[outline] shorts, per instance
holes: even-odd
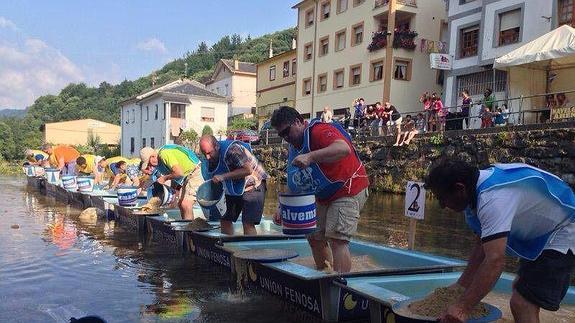
[[[258,188],[246,192],[241,196],[236,196],[226,195],[226,212],[220,220],[235,222],[238,220],[240,213],[242,214],[242,223],[252,224],[256,225],[260,223],[263,213],[265,198],[267,188],[266,185],[266,181],[262,181]]]
[[[366,188],[354,196],[348,196],[340,198],[326,204],[316,204],[317,226],[317,230],[313,233],[307,235],[307,239],[320,240],[334,239],[341,240],[350,241],[357,230],[357,226],[361,211],[369,195],[368,188]]]
[[[127,165],[126,172],[127,177],[132,180],[138,177],[140,171],[138,166],[136,165]]]
[[[191,199],[196,200],[196,194],[198,189],[201,184],[203,184],[204,180],[201,173],[201,168],[198,164],[194,170],[194,171],[187,176],[182,183],[181,200],[187,199]]]
[[[546,310],[553,311],[557,311],[563,298],[566,294],[569,287],[571,274],[575,266],[575,256],[571,250],[566,255],[557,250],[544,250],[536,260],[532,261],[521,259],[518,273],[518,277],[515,288],[518,293],[530,302]]]
[[[396,120],[391,120],[387,122],[388,126],[397,126],[395,127],[400,128],[402,120],[402,117],[401,117]]]

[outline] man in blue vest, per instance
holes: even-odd
[[[193,210],[193,206],[196,200],[196,193],[198,188],[203,182],[200,167],[200,161],[194,152],[184,146],[170,144],[162,146],[159,150],[149,147],[145,147],[140,150],[141,163],[140,167],[142,171],[146,171],[150,166],[154,167],[154,171],[156,176],[156,182],[164,185],[167,181],[171,181],[172,185],[180,194],[178,205],[181,212],[182,219],[190,220],[194,219]]]
[[[241,212],[244,235],[257,235],[255,225],[260,223],[262,217],[265,199],[267,174],[261,164],[253,154],[250,146],[240,141],[229,140],[219,141],[212,135],[203,135],[200,140],[200,148],[207,161],[202,163],[202,170],[205,179],[211,179],[216,183],[223,182],[226,201],[226,212],[221,219],[221,233],[232,235],[234,233],[233,226]]]
[[[451,322],[465,321],[471,309],[489,293],[504,269],[506,252],[520,258],[520,266],[510,302],[510,306],[516,322],[539,322],[540,308],[556,312],[568,289],[571,275],[575,266],[575,195],[568,185],[556,176],[537,168],[524,164],[496,164],[484,171],[461,161],[445,160],[431,170],[424,185],[437,197],[441,206],[465,213],[466,221],[479,238],[469,258],[467,267],[455,285],[465,289],[464,295],[443,314],[442,321]]]
[[[356,231],[360,212],[367,200],[369,183],[365,168],[353,146],[349,134],[337,123],[322,123],[317,118],[308,123],[294,108],[283,106],[274,111],[271,120],[272,126],[278,131],[278,135],[290,144],[287,169],[288,186],[291,193],[314,194],[316,198],[317,230],[307,236],[317,268],[322,271],[329,263],[337,272],[351,272],[351,255],[349,249],[349,242]],[[279,213],[275,213],[274,220],[280,221]]]

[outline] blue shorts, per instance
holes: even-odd
[[[242,196],[234,196],[226,195],[226,212],[220,220],[236,222],[241,212],[242,215],[242,223],[247,223],[256,225],[260,223],[263,213],[266,190],[266,182],[263,180],[259,187],[243,194]]]

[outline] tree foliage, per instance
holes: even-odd
[[[231,130],[244,130],[248,129],[255,130],[257,129],[257,119],[255,118],[242,118],[238,117],[231,120],[232,121],[228,124],[228,128]]]
[[[209,125],[205,125],[202,130],[202,136],[207,135],[213,135],[213,130]]]

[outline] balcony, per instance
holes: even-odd
[[[394,37],[393,48],[397,49],[401,48],[412,51],[415,50],[416,46],[414,39],[418,35],[417,32],[409,30],[404,30],[402,31],[395,31]],[[387,47],[387,31],[379,31],[373,33],[372,40],[367,49],[371,52]]]
[[[400,5],[408,6],[413,7],[417,7],[417,0],[397,0],[397,4]],[[374,9],[377,9],[388,5],[389,4],[389,0],[375,0],[374,5]]]

